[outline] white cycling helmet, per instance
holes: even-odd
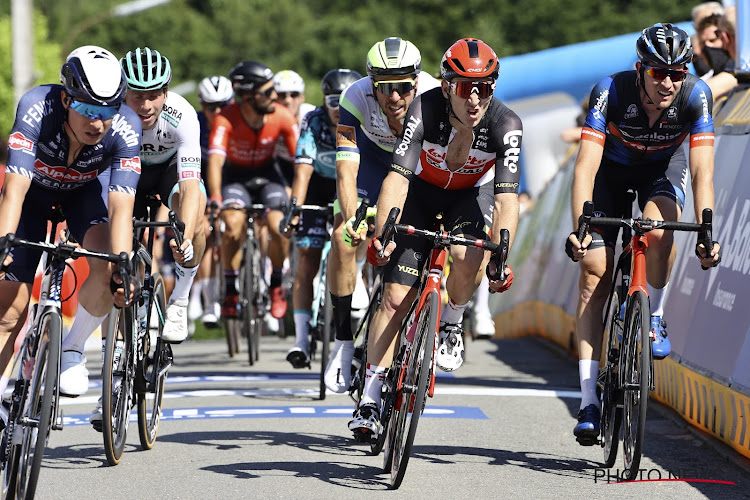
[[[275,74],[273,78],[274,88],[277,93],[288,92],[297,92],[304,93],[305,89],[305,83],[301,76],[295,72],[290,70],[283,70]]]
[[[124,98],[126,87],[126,81],[118,59],[109,51],[99,46],[87,45],[76,48],[68,55],[60,73],[60,81],[65,87],[68,94],[72,99],[104,106],[118,106]]]
[[[231,81],[227,78],[223,76],[210,76],[212,77],[207,77],[200,81],[198,88],[198,96],[201,102],[207,104],[220,103],[224,103],[230,100],[234,94]]]

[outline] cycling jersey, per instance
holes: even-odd
[[[360,164],[357,180],[359,194],[373,200],[377,199],[382,182],[386,175],[391,161],[392,153],[397,141],[377,100],[371,77],[365,77],[350,85],[342,94],[340,100],[340,118],[337,130],[337,160],[351,160]],[[419,73],[417,87],[417,96],[441,85],[440,82],[424,71]]]
[[[260,130],[254,130],[247,125],[240,111],[240,102],[227,106],[216,116],[209,142],[209,154],[217,153],[227,158],[227,162],[230,166],[251,169],[263,166],[272,161],[276,143],[279,136],[283,136],[290,156],[294,156],[299,129],[295,117],[282,105],[276,104],[273,112],[265,115],[265,122]]]
[[[591,92],[589,112],[580,139],[593,141],[604,146],[604,157],[620,164],[629,165],[667,161],[687,136],[691,134],[690,147],[714,145],[714,132],[712,116],[712,94],[706,83],[694,75],[688,74],[669,108],[665,110],[653,127],[649,126],[649,120],[641,104],[640,91],[636,70],[618,73],[599,82]]]
[[[167,163],[172,157],[176,157],[178,181],[193,179],[201,180],[201,154],[199,138],[200,134],[200,128],[196,111],[189,102],[180,95],[169,91],[156,125],[148,130],[143,130],[141,142],[141,160],[145,168]]]
[[[484,116],[474,130],[474,138],[465,164],[456,170],[450,171],[445,160],[449,145],[456,132],[450,123],[447,102],[440,89],[433,89],[415,98],[408,111],[403,134],[396,146],[391,169],[411,179],[415,176],[443,189],[458,190],[481,186],[494,181],[494,193],[517,193],[520,179],[519,158],[522,136],[522,124],[520,118],[500,101],[493,97]]]
[[[326,109],[319,107],[307,114],[302,122],[301,129],[296,151],[295,163],[301,163],[312,165],[316,173],[328,179],[334,179],[336,174],[335,166],[336,148],[335,137],[331,129],[331,123]]]
[[[112,119],[111,127],[100,143],[93,145],[84,145],[71,165],[66,165],[70,147],[68,137],[64,130],[64,123],[69,112],[63,106],[61,92],[65,88],[60,85],[43,85],[34,88],[21,98],[13,127],[8,142],[8,155],[6,173],[20,174],[30,179],[33,184],[52,191],[69,191],[80,187],[106,173],[108,190],[135,194],[141,169],[139,154],[141,123],[136,113],[125,105],[121,105],[119,113]]]

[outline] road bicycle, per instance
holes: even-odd
[[[251,366],[259,359],[259,343],[264,323],[263,319],[266,313],[270,311],[270,302],[265,293],[269,288],[262,265],[263,260],[260,240],[257,234],[256,222],[260,221],[268,208],[262,204],[253,204],[243,207],[230,205],[222,207],[222,211],[227,210],[240,210],[245,212],[247,219],[246,237],[243,243],[238,286],[239,301],[238,306],[238,314],[236,318],[224,318],[230,358],[241,352],[241,337],[246,337],[248,344],[248,361]],[[246,189],[251,193],[258,193],[269,181],[264,178],[255,178],[245,184]],[[222,295],[226,290],[226,286],[222,286]]]
[[[403,323],[399,335],[399,348],[384,383],[384,398],[381,413],[381,422],[385,422],[382,432],[386,434],[384,441],[384,472],[390,472],[390,484],[392,489],[397,489],[401,484],[406,471],[420,416],[424,410],[427,396],[433,397],[435,384],[435,356],[438,346],[438,331],[441,302],[441,283],[448,256],[448,249],[452,244],[478,248],[491,252],[497,271],[490,277],[501,281],[505,280],[506,264],[509,247],[509,231],[505,229],[500,230],[500,242],[496,244],[484,239],[472,239],[452,235],[445,231],[440,223],[441,215],[437,220],[437,231],[418,229],[408,225],[395,223],[400,210],[394,207],[389,214],[382,234],[383,249],[396,233],[428,238],[432,243],[432,248],[423,268],[417,297]]]
[[[165,380],[173,361],[171,345],[161,339],[166,316],[166,301],[163,277],[158,273],[152,274],[152,256],[155,227],[171,227],[178,247],[182,244],[184,224],[176,219],[175,211],[170,211],[167,222],[153,222],[152,218],[161,202],[154,196],[148,196],[148,215],[146,220],[133,220],[135,254],[131,262],[137,300],[123,308],[113,308],[104,325],[105,345],[103,356],[102,381],[102,425],[94,425],[95,429],[102,432],[106,457],[110,465],[117,465],[121,460],[126,441],[131,409],[137,406],[139,437],[142,448],[148,450],[154,447],[160,422]],[[145,245],[141,243],[144,230],[148,228]]]
[[[63,426],[63,415],[59,404],[60,392],[59,383],[63,326],[62,303],[71,297],[62,297],[63,275],[69,260],[84,257],[104,260],[118,265],[120,277],[128,290],[130,281],[128,273],[129,257],[126,252],[116,254],[88,251],[69,243],[69,233],[63,230],[58,243],[54,243],[58,225],[65,219],[60,207],[55,207],[50,218],[51,228],[46,242],[33,242],[17,238],[12,232],[0,238],[0,262],[3,262],[12,248],[20,247],[42,251],[42,266],[44,270],[41,282],[39,302],[31,306],[29,326],[15,360],[18,369],[10,404],[8,420],[0,445],[3,479],[2,498],[33,498],[36,488],[42,460],[51,430],[61,430]]]
[[[634,193],[629,193],[627,214],[621,218],[592,217],[594,207],[591,201],[585,203],[579,225],[578,237],[581,242],[591,226],[623,227],[622,242],[623,250],[618,259],[604,318],[605,359],[597,381],[601,406],[601,438],[587,444],[601,444],[604,454],[604,466],[608,468],[613,466],[616,460],[619,441],[623,442],[624,479],[633,479],[637,476],[643,449],[649,391],[654,389],[654,374],[652,348],[653,334],[650,323],[650,309],[646,278],[646,255],[648,248],[647,233],[653,230],[690,231],[700,233],[699,239],[709,249],[713,247],[712,240],[712,212],[709,208],[702,211],[702,224],[665,221],[629,217],[632,204],[635,197]]]

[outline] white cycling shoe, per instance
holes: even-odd
[[[163,341],[170,343],[180,343],[186,339],[188,335],[187,312],[187,299],[177,300],[168,304],[166,312],[166,318],[161,337]]]
[[[440,326],[439,334],[440,338],[438,350],[436,358],[436,365],[442,370],[448,372],[454,371],[461,367],[464,360],[464,354],[465,352],[463,338],[463,329],[458,325],[446,323]]]
[[[327,365],[324,377],[324,381],[327,388],[334,393],[340,394],[345,392],[349,389],[351,382],[351,368],[354,351],[354,343],[352,340],[344,341],[336,339],[334,345],[328,365]]]
[[[64,396],[75,397],[85,394],[88,390],[88,377],[89,373],[86,367],[86,358],[83,354],[76,351],[64,351],[61,356],[61,362],[59,384],[60,393]]]

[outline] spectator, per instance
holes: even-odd
[[[715,100],[731,91],[738,83],[734,71],[734,61],[736,58],[736,40],[735,36],[736,8],[731,7],[726,9],[724,14],[719,21],[717,32],[722,40],[723,48],[728,54],[731,59],[723,70],[706,80]]]
[[[696,32],[691,37],[694,53],[693,64],[698,75],[702,76],[711,70],[710,66],[703,57],[702,51],[703,47],[700,36],[701,30],[699,27],[704,19],[710,16],[716,15],[721,16],[724,12],[721,2],[711,1],[709,2],[704,2],[695,6],[692,10],[692,18],[693,26]]]
[[[701,54],[700,58],[694,55],[693,63],[699,76],[705,80],[721,72],[728,66],[733,66],[733,62],[727,50],[724,49],[724,43],[720,35],[719,23],[723,15],[721,14],[713,14],[702,19],[697,26],[695,38],[697,38],[695,50]]]

